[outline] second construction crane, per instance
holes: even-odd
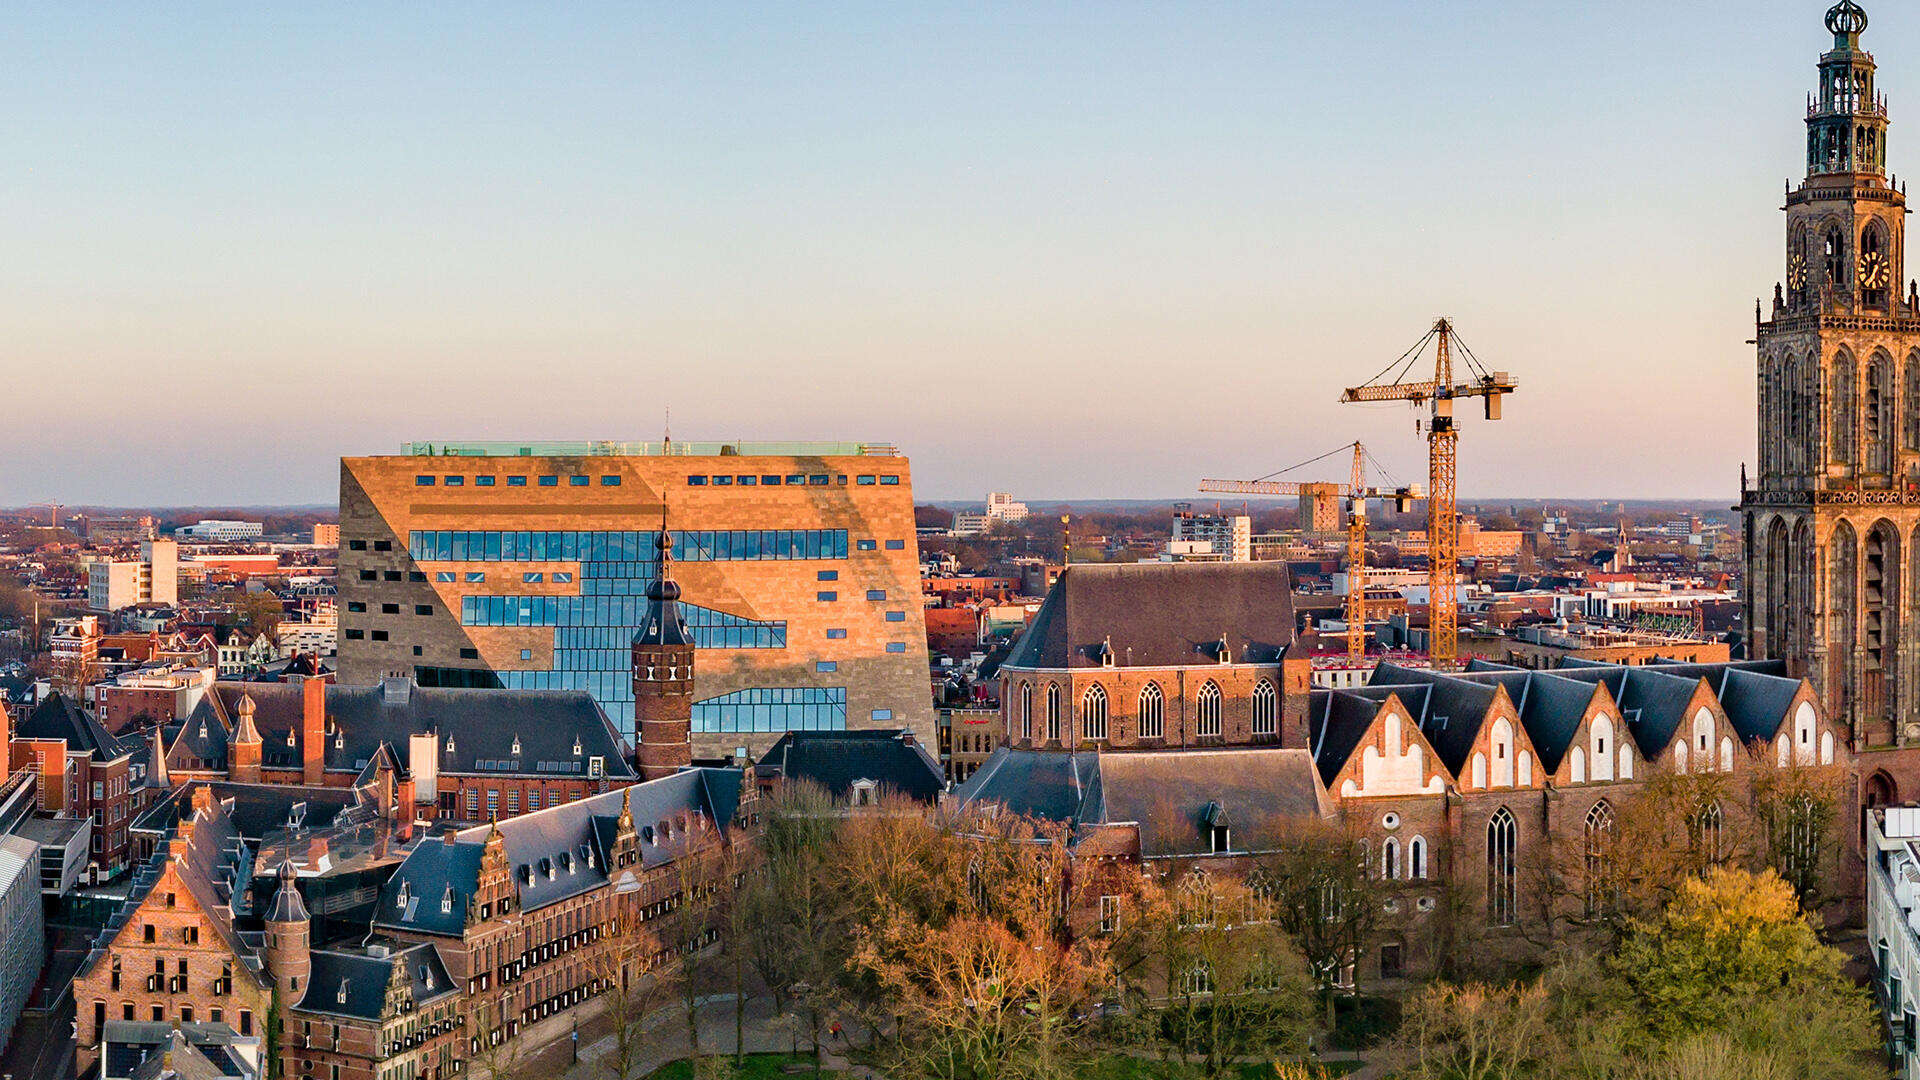
[[[1431,406],[1427,430],[1429,445],[1428,535],[1430,635],[1429,654],[1434,670],[1451,670],[1458,661],[1458,538],[1456,464],[1458,433],[1454,415],[1454,401],[1465,398],[1483,398],[1487,420],[1500,420],[1502,397],[1517,387],[1507,372],[1485,370],[1465,345],[1461,347],[1473,376],[1470,381],[1455,383],[1452,351],[1457,342],[1450,320],[1442,316],[1420,342],[1365,385],[1347,389],[1340,398],[1343,403],[1398,401]],[[1435,366],[1432,380],[1406,382],[1406,374],[1430,341],[1435,343]]]
[[[1365,486],[1364,465],[1366,454],[1360,442],[1351,445],[1353,456],[1351,481],[1342,495],[1347,499],[1348,587],[1344,610],[1348,655],[1356,661],[1364,658],[1366,646],[1366,593],[1365,553],[1368,499],[1393,500],[1401,513],[1422,495],[1418,485],[1389,489]],[[1262,495],[1310,495],[1327,485],[1264,479],[1247,481],[1203,480],[1199,489],[1204,492]],[[1301,468],[1331,455],[1334,451],[1294,467]]]

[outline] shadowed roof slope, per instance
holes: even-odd
[[[905,730],[851,730],[847,731],[794,731],[785,733],[756,765],[757,771],[773,773],[790,780],[809,780],[819,784],[836,798],[844,798],[855,781],[867,780],[922,802],[934,802],[945,786],[944,773],[936,760]]]

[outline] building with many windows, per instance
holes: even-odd
[[[398,455],[342,459],[339,668],[344,683],[372,683],[390,675],[412,675],[423,685],[585,690],[634,738],[630,646],[646,612],[663,515],[671,507],[670,545],[684,618],[699,656],[692,705],[693,750],[703,756],[767,748],[785,731],[909,727],[928,740],[934,735],[908,462],[892,447],[851,444],[648,443],[415,444]]]

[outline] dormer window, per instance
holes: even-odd
[[[572,750],[573,756],[578,757],[583,755],[583,745],[577,735]]]
[[[289,748],[294,747],[296,743],[294,730],[289,727],[286,738],[286,744]]]
[[[1229,665],[1232,661],[1231,649],[1224,634],[1218,641],[1216,649],[1216,656],[1217,662],[1223,665]]]
[[[203,719],[198,728],[198,738],[205,741],[208,737],[208,732],[206,724]]]
[[[410,900],[410,890],[408,884],[403,881],[397,893],[396,904],[398,908],[403,909],[407,906]]]
[[[522,754],[522,745],[516,734],[513,739],[510,752],[511,756],[517,757]]]
[[[443,894],[441,905],[441,910],[443,914],[451,914],[453,910],[454,894],[450,884]]]
[[[343,978],[340,983],[336,997],[337,1003],[343,1005],[348,1002],[349,994],[349,980]]]
[[[1230,836],[1230,827],[1223,825],[1215,825],[1210,828],[1210,837],[1211,851],[1216,854],[1228,853],[1231,849]]]
[[[582,859],[586,866],[591,870],[594,866],[594,853],[591,845],[582,845],[580,849]]]

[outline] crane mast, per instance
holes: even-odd
[[[1455,384],[1453,370],[1454,331],[1449,318],[1437,319],[1427,337],[1435,341],[1434,377],[1431,381],[1374,383],[1347,389],[1340,398],[1343,403],[1398,401],[1430,406],[1427,435],[1429,446],[1428,526],[1430,639],[1429,654],[1434,670],[1453,670],[1458,661],[1458,566],[1457,461],[1458,431],[1453,405],[1457,399],[1478,397],[1484,399],[1486,419],[1500,420],[1502,397],[1516,388],[1507,372],[1480,372],[1469,351],[1469,363],[1478,373],[1471,381]],[[1417,355],[1425,340],[1407,355]]]

